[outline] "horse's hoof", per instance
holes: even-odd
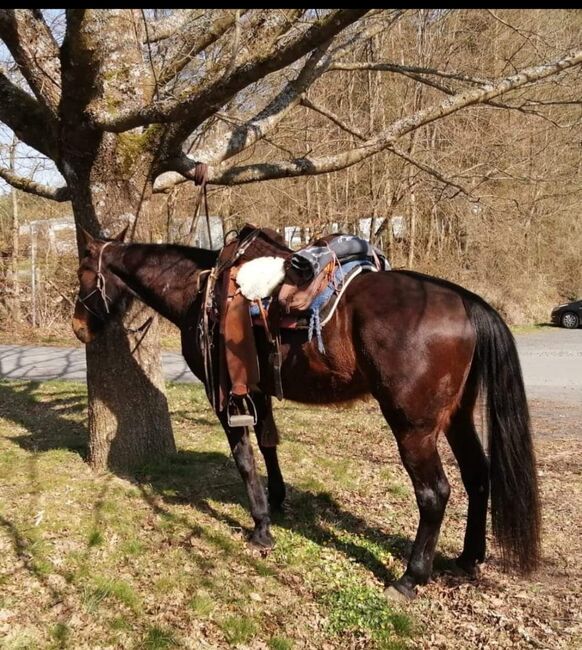
[[[478,578],[480,574],[480,569],[479,565],[475,562],[467,561],[460,557],[455,560],[455,562],[451,565],[450,572],[454,575],[462,577]]]
[[[255,529],[252,534],[249,541],[252,546],[256,547],[261,550],[269,550],[273,548],[275,544],[274,538],[272,536],[270,532],[263,530]]]
[[[411,589],[400,585],[397,586],[393,585],[389,585],[384,591],[384,596],[387,600],[398,603],[405,603],[412,599],[416,596],[415,592]]]
[[[288,508],[285,502],[281,501],[277,501],[279,502],[269,504],[271,514],[280,515],[286,515]]]

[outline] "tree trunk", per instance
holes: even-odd
[[[8,284],[11,290],[11,294],[9,312],[13,320],[18,324],[21,320],[20,285],[18,273],[19,253],[19,228],[18,199],[16,191],[13,187],[11,191],[12,215],[10,231],[12,253],[10,261],[10,276]],[[17,140],[14,136],[10,149],[9,157],[10,171],[15,173],[15,159]]]
[[[86,346],[88,391],[89,461],[94,468],[127,471],[145,462],[150,462],[176,451],[164,387],[157,320],[156,316],[146,335],[126,333],[125,328],[138,328],[154,313],[138,301],[133,301],[123,316],[111,319],[104,331],[91,343]],[[114,236],[129,222],[138,234],[140,240],[147,241],[149,237],[147,220],[148,208],[152,187],[145,171],[139,175],[134,168],[130,179],[122,180],[115,174],[110,174],[111,168],[98,158],[90,173],[78,173],[72,201],[76,222],[96,234]],[[101,226],[101,233],[93,231],[90,214]]]

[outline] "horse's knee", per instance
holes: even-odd
[[[441,522],[450,494],[450,486],[448,480],[444,476],[438,478],[433,485],[420,487],[416,489],[416,497],[421,516],[426,521],[437,522]]]

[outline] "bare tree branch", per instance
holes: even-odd
[[[286,66],[304,55],[320,43],[329,39],[366,13],[366,9],[359,10],[338,10],[331,12],[315,22],[305,31],[292,38],[283,46],[270,48],[266,51],[253,52],[236,67],[230,75],[214,77],[210,82],[204,81],[190,92],[187,97],[181,100],[167,100],[156,102],[137,110],[122,110],[113,115],[99,112],[94,116],[95,125],[105,131],[120,132],[153,123],[183,122],[175,135],[176,139],[183,139],[227,101],[238,91],[268,74]]]
[[[233,9],[212,13],[210,21],[204,21],[203,24],[193,23],[187,24],[188,29],[184,29],[176,34],[177,42],[175,46],[176,51],[160,72],[159,79],[160,84],[164,85],[174,80],[177,74],[201,52],[214,43],[230,29],[236,20],[236,13]]]
[[[322,115],[337,125],[338,127],[354,136],[362,141],[366,141],[366,135],[347,124],[331,111],[317,104],[313,101],[306,97],[304,97],[300,100],[302,105]]]
[[[401,65],[387,62],[347,62],[335,61],[329,68],[330,71],[382,71],[402,74],[411,73],[418,75],[433,75],[449,79],[453,79],[474,84],[482,85],[489,84],[491,80],[467,75],[457,71],[448,71],[431,68],[416,66]]]
[[[525,69],[518,73],[482,88],[474,89],[449,97],[437,104],[421,110],[405,118],[399,119],[375,137],[369,139],[360,146],[335,155],[316,158],[300,158],[292,160],[243,166],[239,167],[224,165],[209,170],[209,181],[216,184],[231,185],[253,182],[261,180],[319,174],[340,170],[355,164],[382,150],[389,148],[402,136],[438,119],[441,119],[468,106],[484,103],[508,92],[581,64],[582,60],[582,49],[555,62]]]
[[[472,201],[478,200],[473,196],[471,191],[457,182],[447,177],[438,170],[410,156],[405,151],[393,145],[386,148],[387,149],[414,166],[439,180],[439,181],[448,186],[454,187],[468,197]]]
[[[10,51],[22,74],[36,97],[55,117],[58,113],[58,108],[61,94],[59,48],[50,30],[44,20],[40,10],[22,9],[5,9],[0,11],[0,36]]]
[[[26,144],[55,161],[58,159],[58,150],[55,133],[56,126],[49,112],[33,97],[10,81],[6,75],[0,72],[0,120],[13,130],[17,137]]]
[[[344,38],[340,37],[334,45],[331,51],[332,56],[336,59],[340,54],[344,54],[368,42],[373,38],[388,30],[401,18],[409,11],[400,9],[394,10],[382,9],[384,10],[371,10],[358,25],[359,29],[348,35]]]
[[[471,192],[454,181],[446,177],[440,172],[432,167],[412,157],[402,150],[394,145],[386,147],[388,150],[418,168],[436,178],[446,185],[454,187],[469,197],[471,197]],[[332,112],[304,97],[301,101],[301,104],[319,113],[334,123],[343,130],[347,132],[361,140],[366,140],[366,135],[347,124]]]
[[[39,183],[29,178],[23,177],[13,172],[8,168],[0,167],[0,177],[13,187],[22,191],[59,202],[64,202],[70,200],[70,192],[67,186],[56,188]]]
[[[145,36],[144,42],[155,43],[173,36],[179,31],[183,30],[189,23],[193,23],[201,18],[202,14],[200,9],[189,9],[187,10],[178,10],[170,15],[155,21],[149,22],[147,32]]]

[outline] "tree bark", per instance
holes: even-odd
[[[88,394],[89,462],[94,468],[127,471],[146,462],[150,462],[176,450],[164,387],[157,320],[156,316],[145,335],[128,333],[125,328],[137,328],[154,313],[137,301],[133,301],[122,316],[110,320],[104,332],[86,347]],[[129,222],[133,222],[141,240],[147,240],[147,206],[152,188],[150,182],[142,177],[140,182],[136,183],[136,173],[128,180],[108,179],[98,158],[86,182],[78,182],[73,192],[73,208],[77,223],[91,229],[91,224],[87,217],[91,212],[87,207],[94,206],[94,217],[102,227],[102,234],[114,235]]]
[[[63,97],[60,105],[59,168],[69,186],[76,224],[97,237],[113,237],[129,223],[131,237],[143,241],[150,241],[149,208],[152,191],[153,166],[159,144],[159,132],[154,128],[117,134],[106,134],[92,127],[85,118],[86,109],[96,95],[113,106],[131,106],[149,100],[153,91],[152,79],[144,65],[134,27],[136,14],[125,10],[71,10],[67,11],[67,32],[61,50]],[[122,472],[176,451],[164,388],[157,326],[154,322],[136,350],[132,352],[141,337],[126,333],[124,327],[138,327],[153,313],[136,301],[120,318],[112,318],[99,338],[86,346],[88,390],[89,460],[95,469],[111,468]]]

